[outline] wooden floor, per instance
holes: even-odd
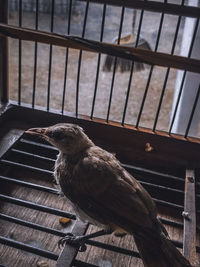
[[[53,169],[54,160],[57,152],[37,145],[38,140],[28,140],[24,136],[3,160],[0,165],[0,175],[53,188],[57,188],[52,179],[52,174],[50,173]],[[0,235],[11,239],[19,241],[37,248],[47,250],[59,255],[61,251],[58,247],[59,236],[32,229],[28,227],[0,219]],[[0,194],[11,196],[15,198],[24,200],[69,212],[73,212],[70,207],[65,198],[59,195],[29,188],[0,180]],[[10,216],[32,222],[64,232],[70,232],[74,224],[73,220],[65,226],[61,225],[59,221],[61,217],[32,209],[1,201],[0,204],[0,210],[2,214],[6,214]],[[142,262],[140,259],[93,246],[87,245],[87,251],[78,253],[76,259],[98,266],[108,267],[112,266],[116,267],[121,266],[143,266]],[[11,267],[42,266],[56,266],[56,260],[49,260],[31,253],[4,245],[0,245],[0,264]],[[128,235],[124,237],[117,237],[114,234],[94,239],[112,245],[131,250],[137,250],[132,236]],[[176,227],[166,226],[170,237],[174,240],[182,241],[183,234],[183,230]],[[163,212],[160,216],[176,221],[181,221],[179,212],[171,212],[169,209],[166,216],[166,210],[159,206],[159,210]],[[50,171],[50,172],[43,172],[33,168],[29,170],[30,161],[32,167]],[[97,227],[89,226],[87,233],[95,231]],[[41,158],[37,158],[37,155],[44,157],[48,157],[50,159]],[[12,163],[19,162],[18,166]],[[26,165],[21,167],[20,163]],[[198,246],[199,244],[199,235],[198,237]],[[22,153],[25,152],[30,154]]]

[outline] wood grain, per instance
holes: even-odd
[[[184,225],[183,246],[183,253],[185,257],[189,260],[192,265],[197,264],[196,245],[196,213],[195,192],[195,177],[194,170],[187,169],[186,171],[185,186],[185,194],[184,215]]]
[[[0,34],[14,38],[18,38],[21,40],[31,41],[65,47],[97,53],[101,53],[123,57],[133,60],[143,62],[147,64],[173,68],[184,70],[192,72],[200,73],[200,60],[185,57],[181,56],[177,56],[164,53],[156,52],[144,49],[131,47],[99,42],[71,36],[64,36],[52,33],[19,27],[0,23]]]

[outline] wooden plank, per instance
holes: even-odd
[[[142,167],[156,170],[168,173],[175,173],[175,171],[181,171],[183,178],[184,176],[183,168],[186,166],[190,166],[190,168],[200,167],[200,139],[185,138],[177,135],[169,136],[167,133],[158,131],[154,132],[148,129],[142,128],[137,129],[132,126],[128,125],[123,126],[119,123],[115,122],[111,122],[107,123],[105,120],[97,119],[92,120],[86,116],[79,116],[77,119],[73,113],[66,113],[62,115],[59,113],[47,112],[26,107],[14,106],[7,111],[10,118],[16,121],[20,124],[20,121],[31,123],[36,127],[40,127],[52,125],[59,122],[65,122],[79,124],[85,131],[92,140],[95,140],[96,144],[101,146],[113,152],[116,152],[120,161]],[[146,143],[150,143],[153,148],[150,152],[146,151]]]
[[[9,67],[8,60],[8,38],[5,36],[0,36],[0,102],[5,103],[8,101],[8,87],[9,89],[8,83],[9,79],[8,72],[8,65]],[[6,23],[7,25],[8,21],[8,0],[4,0],[6,1],[0,1],[0,22]]]
[[[81,50],[92,52],[101,53],[112,55],[138,61],[143,62],[147,64],[180,69],[192,72],[200,73],[200,60],[185,57],[181,56],[177,56],[164,53],[150,51],[150,50],[143,49],[113,44],[108,43],[104,43],[95,41],[72,36],[65,36],[57,34],[40,31],[8,25],[0,23],[0,34],[2,34],[13,38],[17,38],[28,41],[33,41],[65,47]]]
[[[72,266],[73,261],[75,258],[78,252],[78,249],[70,245],[65,245],[65,246],[59,257],[57,261],[56,267],[67,267]],[[84,234],[87,229],[88,224],[77,220],[72,230],[72,233],[76,235],[84,235]]]
[[[174,15],[178,15],[183,16],[200,18],[200,8],[191,6],[182,6],[177,4],[169,3],[158,2],[154,1],[129,0],[123,1],[125,0],[90,0],[90,2],[101,4],[106,4],[116,6],[123,6],[128,8],[143,9],[143,10],[156,12]],[[88,1],[86,0],[79,0],[82,1]]]
[[[197,264],[196,245],[196,215],[195,194],[195,177],[194,170],[187,169],[186,171],[185,186],[185,200],[183,216],[184,218],[184,226],[183,247],[183,253],[185,257],[189,260],[191,264]]]

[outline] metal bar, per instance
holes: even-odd
[[[84,51],[80,50],[79,54],[78,67],[77,75],[76,92],[76,102],[75,113],[77,118],[78,114],[78,110],[79,98],[79,88],[80,78],[80,74],[82,58],[82,52]],[[83,26],[82,34],[82,38],[84,38],[85,34],[87,18],[88,15],[89,3],[91,1],[87,0],[85,11],[84,21]]]
[[[26,244],[23,243],[6,237],[0,236],[0,243],[4,245],[19,249],[21,249],[28,252],[41,256],[47,258],[51,259],[56,261],[58,259],[58,255],[50,251],[42,249],[40,249],[36,247]]]
[[[2,34],[14,38],[18,38],[23,40],[32,41],[36,41],[41,43],[50,44],[63,47],[67,47],[75,49],[87,51],[97,53],[95,52],[107,54],[135,61],[141,62],[152,65],[175,68],[192,72],[200,73],[200,60],[174,55],[158,52],[153,52],[147,49],[143,49],[108,43],[104,43],[75,36],[65,36],[57,34],[40,31],[36,31],[32,29],[22,28],[1,23],[0,24],[0,34]]]
[[[36,86],[37,70],[37,58],[38,46],[37,42],[35,42],[34,55],[34,68],[33,81],[33,85],[32,102],[32,108],[36,107],[35,106],[35,96]],[[35,20],[35,29],[38,30],[38,23],[39,7],[39,0],[36,0],[36,9],[35,13],[36,11]]]
[[[103,243],[98,241],[91,240],[87,240],[86,243],[86,244],[94,246],[108,250],[113,251],[118,253],[122,253],[122,254],[131,256],[135,257],[140,258],[140,256],[138,252],[131,250],[126,249],[112,245]]]
[[[69,54],[69,50],[70,49],[66,48],[65,66],[64,79],[63,91],[62,102],[62,107],[61,112],[63,115],[64,111],[65,97],[66,91],[66,87],[67,75],[68,59]],[[68,36],[70,34],[71,22],[71,18],[72,4],[72,0],[70,0],[69,3],[68,18],[68,25],[67,32]]]
[[[186,69],[183,74],[183,76],[180,88],[177,99],[176,104],[173,115],[169,129],[168,133],[169,133],[170,136],[172,129],[175,119],[178,108],[182,93],[185,80],[186,76]],[[196,37],[197,32],[199,24],[199,19],[197,19],[193,35],[191,42],[190,48],[188,54],[188,58],[190,58],[192,53],[192,51]]]
[[[132,63],[131,67],[129,80],[128,85],[127,93],[125,103],[122,119],[122,126],[124,126],[126,113],[128,104],[129,96],[131,87],[132,79],[134,68],[134,61],[132,61]],[[142,24],[144,12],[144,10],[141,10],[140,18],[139,23],[136,42],[135,45],[136,48],[138,45]]]
[[[90,263],[79,261],[81,260],[75,260],[77,259],[73,260],[73,266],[78,267],[100,267],[98,266]]]
[[[36,210],[44,212],[55,215],[60,216],[66,217],[72,219],[72,220],[76,220],[76,216],[73,214],[66,212],[65,211],[53,208],[31,202],[27,201],[12,197],[1,194],[0,195],[0,200],[11,203],[17,205],[25,207]]]
[[[142,101],[138,115],[138,117],[136,123],[136,128],[140,127],[139,126],[140,121],[142,113],[146,99],[148,91],[152,76],[153,72],[154,66],[152,65],[150,70],[146,86]],[[164,13],[162,12],[159,26],[157,38],[154,51],[155,52],[157,51],[160,39],[161,32],[163,24],[164,18]],[[164,0],[164,4],[165,3],[168,1]]]
[[[187,138],[190,128],[191,124],[193,119],[194,113],[196,109],[197,104],[199,99],[200,91],[200,85],[199,83],[199,87],[197,91],[194,103],[192,109],[188,123],[185,133],[184,137]]]
[[[33,171],[39,172],[47,175],[53,175],[53,171],[50,171],[48,170],[35,167],[20,163],[7,160],[1,159],[0,162],[1,163],[11,166],[18,167],[20,167],[32,170]]]
[[[41,185],[28,182],[17,179],[12,178],[3,176],[0,175],[0,181],[6,182],[29,188],[35,189],[41,191],[55,194],[59,195],[59,191],[56,189],[49,187],[43,186]]]
[[[20,142],[30,145],[33,145],[41,147],[45,149],[55,150],[53,151],[57,152],[56,151],[58,152],[58,149],[50,145],[44,144],[38,142],[32,141],[22,138],[21,137]]]
[[[196,7],[188,6],[181,6],[177,4],[168,3],[164,3],[155,1],[149,1],[151,0],[145,1],[137,0],[131,1],[133,0],[125,0],[127,1],[121,0],[91,0],[91,2],[104,4],[105,2],[109,5],[119,6],[123,6],[128,8],[139,9],[143,9],[147,11],[149,11],[168,14],[175,15],[179,15],[189,17],[194,17],[199,18],[200,16],[200,8]],[[82,1],[87,1],[85,0],[79,0]]]
[[[153,127],[153,132],[155,132],[157,124],[158,119],[160,112],[161,107],[164,95],[167,83],[170,70],[170,68],[168,68],[166,73],[164,82],[161,94],[159,103],[155,119]],[[171,53],[173,56],[177,40],[179,30],[181,21],[181,18],[183,17],[179,16],[178,18],[175,34],[172,46]],[[185,0],[182,0],[182,1],[181,5],[184,6],[184,4]]]
[[[51,81],[51,77],[52,63],[52,59],[53,47],[51,43],[49,53],[49,63],[48,80],[47,97],[47,111],[49,111],[50,105],[50,93]],[[50,31],[53,32],[54,26],[54,12],[55,0],[50,0],[52,1],[51,8],[51,22]]]
[[[38,224],[14,217],[11,216],[6,214],[0,214],[0,219],[21,225],[27,227],[37,230],[41,231],[61,237],[63,237],[67,234],[65,232],[48,227],[44,226]],[[122,248],[115,246],[92,240],[88,240],[87,242],[86,240],[86,244],[113,251],[123,254],[132,256],[137,257],[139,257],[139,253],[138,253],[134,251]],[[173,226],[174,227],[183,228],[183,224],[181,223],[175,222],[167,219],[159,218],[160,219],[162,223]],[[172,240],[173,243],[177,246],[181,248],[183,247],[183,243],[178,241]],[[197,252],[200,252],[200,247],[196,247]]]
[[[22,81],[21,83],[22,77],[22,40],[19,40],[18,55],[18,105],[21,105],[21,85]],[[19,27],[22,27],[22,0],[19,0]]]
[[[90,118],[93,119],[94,110],[96,98],[98,83],[99,78],[99,74],[101,58],[101,53],[98,54],[97,68],[96,75],[95,86],[93,98],[92,105],[91,113]],[[102,21],[101,25],[100,42],[104,41],[103,40],[103,36],[105,23],[106,9],[106,4],[104,4],[103,8]]]
[[[55,163],[55,160],[48,157],[41,156],[36,154],[27,152],[12,148],[11,150],[12,152],[26,156],[30,156],[30,157],[40,160],[44,160],[50,163]]]
[[[184,224],[183,245],[183,253],[186,258],[192,263],[190,264],[195,264],[197,259],[196,250],[196,212],[195,191],[195,177],[194,170],[191,170],[187,169],[186,171],[185,186],[185,193],[184,214]]]
[[[51,234],[61,237],[63,237],[67,234],[63,232],[52,228],[40,225],[32,222],[26,221],[25,220],[10,216],[10,215],[0,213],[0,219],[13,223],[14,223],[27,227],[37,230],[45,232]]]
[[[113,74],[111,84],[111,86],[109,100],[109,101],[108,107],[106,120],[107,124],[109,122],[109,118],[111,106],[113,92],[114,86],[115,78],[117,63],[117,57],[115,57],[113,69]],[[121,36],[123,23],[124,17],[125,8],[123,7],[122,7],[120,23],[119,30],[118,38],[117,42],[118,46],[120,44],[120,40]]]
[[[0,36],[0,81],[0,102],[5,103],[7,103],[9,98],[9,75],[8,77],[9,71],[8,52],[8,38],[5,36]],[[8,24],[8,0],[4,0],[6,1],[0,1],[0,22]]]
[[[79,247],[74,247],[70,245],[66,244],[63,250],[59,256],[56,266],[57,267],[69,266],[73,266],[73,262],[78,252]],[[77,235],[84,235],[87,229],[88,225],[87,223],[83,223],[83,222],[77,220],[74,225],[74,226],[72,230],[72,234]]]

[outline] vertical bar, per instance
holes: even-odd
[[[97,68],[96,75],[95,86],[93,100],[92,105],[91,114],[90,118],[93,119],[94,110],[96,98],[98,84],[99,74],[101,58],[101,53],[99,53],[98,57]],[[105,22],[106,9],[106,5],[105,3],[103,7],[102,22],[101,27],[100,42],[104,41],[103,40],[103,37]]]
[[[58,261],[57,259],[56,267],[71,266],[73,266],[73,261],[75,258],[78,252],[79,247],[76,247],[66,244],[63,250],[59,256]],[[80,221],[76,221],[72,230],[72,234],[77,235],[84,235],[87,229],[88,226],[89,225]]]
[[[51,78],[52,62],[52,57],[53,47],[54,46],[50,45],[49,58],[49,63],[48,80],[47,97],[47,111],[49,111],[50,103],[50,94]],[[50,31],[53,32],[54,26],[54,8],[55,4],[53,3],[56,1],[52,0],[51,11],[51,22]]]
[[[123,114],[122,121],[122,126],[124,126],[125,119],[128,103],[128,102],[130,91],[132,80],[133,73],[134,67],[134,62],[133,60],[131,67],[129,80],[127,92],[125,103]],[[138,45],[139,40],[140,36],[141,29],[142,25],[144,10],[141,10],[140,18],[139,23],[137,34],[137,38],[136,40],[135,47],[139,46]]]
[[[34,59],[34,68],[33,83],[33,88],[32,103],[32,108],[34,108],[35,104],[35,97],[36,85],[37,69],[37,57],[38,45],[36,41],[35,44]],[[36,0],[36,9],[35,24],[35,29],[38,30],[38,21],[39,5],[39,0]]]
[[[19,58],[18,63],[18,104],[21,105],[21,84],[22,72],[21,74],[22,70],[22,42],[20,39],[19,41],[18,54]],[[22,25],[22,0],[19,0],[19,21],[18,23],[20,28]]]
[[[69,50],[70,49],[66,48],[66,52],[65,65],[64,82],[63,89],[62,104],[61,114],[62,113],[63,115],[64,111],[65,97],[66,92],[66,88],[67,74],[68,60]],[[69,3],[68,18],[68,27],[67,32],[68,36],[70,34],[71,20],[71,16],[72,4],[72,0],[70,0]]]
[[[184,209],[183,218],[184,216],[184,226],[183,247],[183,253],[185,257],[189,260],[191,264],[195,264],[197,259],[196,250],[196,214],[195,193],[195,177],[194,170],[192,170],[186,169],[185,188]]]
[[[76,89],[76,108],[75,113],[77,118],[78,116],[78,110],[79,94],[79,89],[80,77],[80,73],[82,58],[82,50],[80,50],[78,64],[77,80]],[[89,6],[89,0],[87,0],[85,12],[83,27],[82,34],[82,38],[84,38],[85,34],[87,18]]]
[[[148,91],[151,80],[152,75],[154,67],[155,66],[151,66],[150,73],[149,71],[149,76],[147,82],[144,94],[141,105],[140,109],[136,123],[136,128],[138,128],[144,106],[145,101],[147,96]],[[157,38],[155,47],[154,51],[156,52],[157,51],[160,39],[161,32],[163,24],[164,18],[164,13],[162,12],[159,26]],[[167,0],[164,0],[164,3],[167,3]]]
[[[197,92],[193,106],[190,116],[188,124],[186,129],[185,136],[184,135],[185,139],[188,135],[192,121],[196,107],[199,99],[200,91],[200,85],[199,83],[199,87],[197,91]]]
[[[8,38],[4,36],[1,36],[0,39],[0,102],[4,103],[8,102],[8,101],[9,95],[8,97],[9,89],[9,80],[8,71],[9,66],[8,57]],[[8,24],[8,0],[4,0],[6,1],[0,1],[0,22]]]
[[[115,57],[113,70],[113,74],[111,84],[110,94],[108,108],[106,121],[107,123],[109,122],[109,118],[111,106],[113,92],[115,77],[117,65],[117,57]],[[120,40],[121,36],[123,23],[124,17],[125,7],[122,7],[121,17],[119,31],[117,44],[119,45],[120,44]]]
[[[157,111],[155,118],[154,124],[153,127],[153,132],[155,132],[158,120],[158,118],[159,116],[162,103],[165,91],[168,79],[170,70],[170,68],[168,68],[166,73],[164,82],[163,87],[161,93],[160,99]],[[181,18],[183,17],[179,16],[178,18],[175,34],[172,46],[171,53],[173,56],[175,48],[177,39],[180,26]],[[185,0],[182,0],[181,6],[182,5],[183,7]]]
[[[172,130],[176,115],[178,108],[182,93],[185,80],[187,71],[184,71],[182,80],[179,92],[177,99],[176,104],[173,115],[171,123],[169,128],[169,132],[168,132],[170,136]],[[196,21],[196,23],[192,39],[190,47],[188,54],[188,58],[190,58],[192,53],[192,51],[194,44],[198,28],[199,24],[199,17]]]

